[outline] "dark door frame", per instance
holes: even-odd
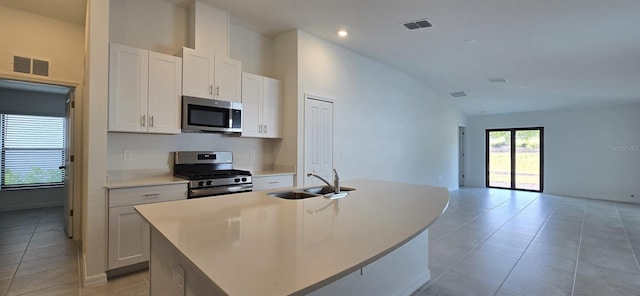
[[[543,182],[544,178],[544,127],[523,127],[521,128],[508,128],[486,129],[485,140],[485,148],[486,152],[485,161],[485,179],[487,188],[494,188],[536,192],[543,192],[544,184]],[[515,176],[516,172],[515,153],[516,153],[515,140],[516,131],[520,131],[523,130],[538,130],[540,133],[540,181],[540,186],[539,190],[520,189],[515,187]],[[500,131],[509,131],[511,135],[511,143],[510,147],[511,151],[511,157],[510,161],[511,169],[511,181],[510,188],[502,187],[490,186],[489,181],[489,156],[490,152],[489,143],[489,136],[490,132],[498,132]]]

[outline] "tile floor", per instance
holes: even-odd
[[[430,228],[430,270],[432,279],[413,295],[574,295],[640,295],[640,267],[638,261],[640,254],[640,205],[574,198],[527,192],[479,188],[466,188],[452,193],[449,208]]]
[[[479,188],[465,188],[451,193],[451,200],[447,212],[430,227],[430,267],[432,280],[413,294],[417,296],[436,295],[462,296],[467,295],[640,295],[640,266],[637,259],[640,254],[640,205],[573,198],[526,192]],[[116,278],[101,286],[88,288],[80,288],[78,273],[78,245],[65,237],[62,227],[61,207],[24,211],[0,212],[0,291],[1,295],[148,295],[148,271],[140,272]]]

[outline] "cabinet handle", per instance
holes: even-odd
[[[220,87],[218,86],[216,86],[216,96],[219,96],[220,94]]]
[[[269,184],[277,184],[281,182],[278,181],[271,181],[273,182],[269,182]]]
[[[264,133],[267,133],[267,125],[264,125]]]
[[[154,198],[160,196],[160,193],[151,193],[149,194],[144,194],[143,197],[146,198]]]
[[[152,127],[154,126],[154,119],[153,115],[149,117],[149,126]]]
[[[213,94],[213,85],[210,85],[209,88],[209,93],[212,94]]]
[[[259,125],[259,133],[262,133],[262,125]]]
[[[144,127],[146,126],[146,115],[141,115],[141,126]]]

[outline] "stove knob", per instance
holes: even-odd
[[[206,181],[206,183],[208,186],[212,184],[212,181]]]
[[[247,178],[242,178],[242,181],[245,182],[247,181]]]
[[[198,184],[199,188],[200,187],[204,186],[205,182],[204,181],[200,181]]]
[[[239,183],[240,181],[239,177],[238,179],[237,177],[234,181],[234,182]]]

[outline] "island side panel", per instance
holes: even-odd
[[[428,230],[426,230],[395,250],[374,262],[309,294],[310,296],[331,295],[392,295],[396,296],[405,295],[410,295],[428,281],[430,280],[430,272],[428,268]]]
[[[192,264],[165,238],[153,227],[151,229],[151,249],[149,266],[150,276],[150,296],[186,296],[209,295],[213,296],[226,294],[207,278]]]

